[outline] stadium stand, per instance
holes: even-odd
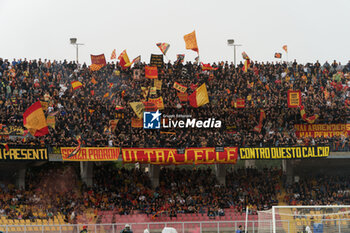
[[[159,187],[153,188],[149,185],[150,181],[147,175],[138,169],[112,169],[112,166],[100,166],[95,169],[95,185],[89,188],[82,184],[78,179],[71,166],[63,166],[59,168],[38,169],[42,178],[40,182],[31,181],[25,190],[16,189],[13,185],[2,185],[0,196],[0,210],[2,223],[37,223],[61,224],[66,223],[92,223],[133,222],[162,221],[200,221],[223,220],[245,220],[245,207],[249,205],[249,213],[252,220],[257,219],[257,211],[270,209],[272,205],[278,204],[279,200],[287,202],[292,205],[305,204],[349,204],[348,192],[349,182],[345,179],[337,177],[319,178],[317,184],[315,180],[307,181],[300,180],[300,187],[296,184],[292,187],[284,187],[280,169],[265,169],[260,171],[252,168],[235,170],[227,173],[227,186],[220,186],[216,180],[210,169],[171,169],[165,168],[161,170],[162,178]],[[50,187],[46,182],[50,181],[50,176],[59,181]],[[33,176],[33,170],[27,174],[29,181]],[[304,194],[305,190],[315,190],[312,194]],[[59,186],[58,191],[52,188]],[[337,189],[333,187],[342,187]]]
[[[0,60],[0,143],[8,145],[46,145],[51,153],[55,148],[77,145],[76,135],[80,135],[86,147],[98,146],[121,147],[174,147],[172,148],[231,146],[247,147],[292,146],[329,146],[333,152],[349,151],[349,139],[342,135],[332,135],[317,137],[297,137],[294,126],[305,122],[300,116],[300,108],[287,108],[287,93],[290,89],[301,90],[302,100],[308,115],[320,115],[314,123],[348,123],[350,96],[350,62],[344,66],[335,61],[331,64],[310,63],[306,64],[290,63],[263,63],[253,62],[247,73],[242,71],[243,63],[236,68],[231,64],[221,62],[212,64],[215,70],[204,72],[199,64],[166,63],[159,71],[159,76],[162,81],[162,89],[157,91],[153,97],[163,97],[165,108],[161,113],[170,115],[174,113],[189,114],[198,118],[214,117],[223,120],[224,127],[217,129],[175,129],[167,133],[132,127],[131,120],[137,116],[128,104],[152,95],[141,91],[143,87],[153,86],[151,80],[145,79],[137,80],[133,78],[133,70],[140,69],[143,76],[146,63],[136,64],[131,69],[122,69],[118,64],[110,63],[98,71],[92,71],[85,64],[78,68],[74,62],[40,60]],[[111,164],[94,163],[93,185],[88,187],[83,181],[77,165],[59,163],[35,164],[25,171],[26,186],[21,188],[4,178],[0,183],[0,225],[16,225],[9,231],[16,232],[24,231],[19,225],[31,226],[30,231],[40,231],[39,225],[48,225],[48,231],[58,231],[57,225],[67,224],[93,224],[159,222],[180,222],[229,220],[246,221],[245,209],[249,206],[249,220],[258,220],[258,212],[279,204],[300,205],[324,205],[349,204],[349,182],[346,176],[333,175],[329,176],[301,177],[298,183],[288,182],[281,169],[259,169],[251,168],[226,170],[224,186],[217,178],[211,169],[184,169],[163,167],[160,171],[159,185],[154,186],[148,173],[141,169],[117,169]],[[36,139],[29,135],[23,127],[23,112],[37,100],[49,102],[45,114],[55,114],[56,127],[49,126],[50,134]],[[173,86],[175,80],[187,86],[189,95],[201,84],[206,83],[210,102],[199,110],[190,106],[186,101],[180,101]],[[265,113],[261,132],[255,131],[261,108]],[[80,81],[84,87],[73,90],[71,82]],[[244,99],[244,107],[239,109],[235,106],[238,99]],[[114,131],[110,126],[110,120],[119,119]],[[105,226],[101,232],[109,232],[112,226]],[[303,225],[302,221],[290,218],[297,225]],[[63,227],[68,231],[74,231],[70,225]]]
[[[294,62],[290,64],[282,63],[262,63],[252,62],[249,72],[242,72],[242,63],[236,68],[231,64],[221,62],[212,64],[218,70],[202,71],[201,65],[189,63],[167,63],[159,71],[159,78],[163,81],[162,89],[152,97],[163,97],[165,108],[163,114],[179,113],[188,114],[201,118],[213,117],[223,119],[225,127],[210,130],[188,129],[176,129],[171,134],[131,127],[131,120],[135,115],[128,103],[143,99],[142,87],[153,86],[150,79],[133,80],[133,71],[139,68],[144,75],[144,63],[135,64],[132,68],[124,70],[117,64],[110,63],[98,71],[91,71],[85,63],[80,69],[74,62],[41,60],[12,60],[0,59],[0,107],[5,110],[0,112],[0,123],[4,132],[8,126],[23,128],[22,112],[38,99],[49,101],[47,113],[56,113],[56,128],[50,128],[49,136],[38,138],[20,135],[2,137],[1,142],[11,144],[42,144],[54,146],[76,146],[76,135],[80,134],[86,146],[170,147],[223,146],[265,146],[308,145],[329,145],[333,151],[346,151],[350,148],[348,138],[338,135],[332,135],[313,138],[309,137],[299,138],[295,135],[294,124],[305,123],[300,116],[299,109],[286,108],[288,89],[302,90],[302,102],[308,115],[319,114],[315,123],[346,123],[349,113],[350,62],[344,66],[335,61],[331,64],[309,63],[304,65]],[[204,106],[198,111],[185,102],[180,102],[172,85],[175,80],[187,86],[197,87],[203,83],[207,85],[210,103]],[[258,123],[260,108],[265,111],[266,116],[260,133],[253,130]],[[116,118],[120,119],[113,135],[109,126],[109,121]],[[238,110],[233,107],[238,99],[242,99],[246,102],[244,108]],[[81,81],[84,87],[74,90],[70,87],[72,81]],[[116,110],[117,105],[125,108]],[[189,94],[194,91],[189,87]],[[97,81],[96,86],[91,80]]]

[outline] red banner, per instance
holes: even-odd
[[[320,137],[327,137],[340,136],[342,135],[346,137],[350,134],[350,124],[297,124],[295,125],[294,126],[296,135],[298,138],[309,137],[315,138]]]
[[[293,91],[289,90],[287,95],[288,107],[289,108],[299,108],[297,107],[301,106],[301,93],[300,89],[299,91]]]
[[[245,108],[245,99],[237,99],[235,103],[234,102],[234,107],[237,108]]]
[[[157,79],[158,77],[158,71],[156,66],[145,66],[145,77],[151,79]]]
[[[131,126],[134,128],[142,128],[143,126],[143,119],[133,118],[132,117]]]
[[[106,60],[104,54],[99,54],[101,55],[90,55],[91,57],[91,62],[92,64],[101,65],[106,65]]]
[[[161,164],[227,164],[235,164],[237,161],[238,155],[236,147],[227,147],[221,152],[216,152],[216,148],[186,148],[183,154],[180,154],[177,149],[171,148],[123,148],[122,153],[123,163],[134,163]]]

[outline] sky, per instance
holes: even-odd
[[[320,61],[321,62],[337,60],[345,65],[350,59],[350,21],[348,14],[350,7],[350,0],[251,0],[247,1],[227,0],[147,0],[100,0],[96,1],[84,0],[0,0],[0,20],[1,24],[0,43],[0,57],[10,59],[17,58],[63,60],[75,60],[76,54],[75,48],[69,43],[69,38],[75,37],[83,46],[79,47],[79,62],[91,63],[90,54],[100,54],[104,53],[108,62],[113,49],[117,50],[117,57],[125,48],[131,60],[141,54],[142,61],[149,62],[150,54],[161,54],[160,50],[155,46],[156,42],[166,42],[171,45],[166,56],[173,62],[176,58],[176,54],[185,54],[185,60],[192,61],[197,56],[196,52],[185,49],[184,35],[196,30],[200,58],[204,63],[222,61],[234,61],[234,48],[227,45],[227,39],[232,39],[243,46],[237,47],[237,62],[243,61],[241,54],[244,50],[253,61],[280,61],[274,58],[274,52],[282,52],[282,61],[287,60],[286,53],[281,49],[284,44],[288,45],[288,61],[295,60],[301,63]]]

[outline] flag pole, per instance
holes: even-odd
[[[169,63],[170,59],[164,54],[164,55],[167,59]]]

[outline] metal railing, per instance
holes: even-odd
[[[176,229],[178,233],[231,233],[236,231],[239,226],[245,227],[245,220],[239,221],[208,221],[200,222],[196,221],[190,222],[156,222],[134,223],[96,224],[89,224],[45,225],[0,225],[0,232],[7,233],[80,233],[84,226],[86,226],[89,233],[120,233],[126,224],[129,224],[134,233],[143,233],[145,229],[148,229],[150,233],[160,233],[164,227],[172,227]],[[322,219],[319,222],[309,226],[313,233],[316,228],[324,230],[322,232],[346,233],[350,232],[350,219]],[[272,220],[262,221],[255,221],[249,220],[247,223],[247,232],[252,233],[273,233]],[[302,225],[296,225],[295,221],[283,220],[278,220],[276,223],[276,232],[281,233],[286,233],[303,232],[306,226]]]
[[[135,223],[126,223],[104,224],[80,224],[58,225],[0,225],[0,232],[7,233],[80,233],[84,226],[86,226],[89,233],[118,233],[124,228],[126,224],[129,224],[134,233],[143,233],[146,228],[152,233],[160,233],[164,227],[172,227],[176,229],[178,233],[217,233],[224,232],[231,233],[236,231],[240,226],[245,227],[246,222],[243,220],[241,221],[220,221],[190,222],[157,222]],[[272,232],[272,221],[247,221],[247,231],[255,233]],[[278,232],[289,233],[289,230],[284,230],[281,222],[284,222],[289,225],[288,221],[281,220],[277,222],[278,226]]]

